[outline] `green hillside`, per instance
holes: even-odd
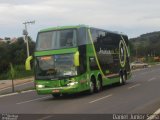
[[[130,39],[131,45],[131,52],[132,56],[142,57],[155,56],[160,56],[160,31],[156,32],[155,32],[144,34],[136,38],[134,38]]]

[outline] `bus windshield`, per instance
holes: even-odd
[[[74,65],[73,58],[73,54],[65,54],[63,55],[57,55],[47,56],[37,57],[36,60],[36,78],[39,79],[59,79],[67,77],[69,77],[77,75],[77,69]]]
[[[76,30],[74,29],[68,29],[64,30],[54,31],[45,32],[41,32],[38,34],[36,48],[37,51],[46,50],[56,49],[67,48],[72,47],[76,47],[76,43],[77,39]]]

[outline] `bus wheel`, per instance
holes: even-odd
[[[56,98],[60,97],[60,94],[52,94],[53,97]]]
[[[96,89],[97,87],[97,92],[101,91],[102,89],[102,83],[100,79],[97,81],[97,85]]]
[[[126,83],[126,79],[127,79],[126,75],[123,75],[122,84],[125,85]]]
[[[123,73],[123,75],[120,75],[120,82],[119,80],[120,85],[124,85],[126,82],[126,77]]]
[[[93,92],[94,94],[94,89],[95,89],[93,81],[90,80],[89,86],[90,88],[89,92],[92,94]]]
[[[119,85],[122,85],[122,79],[123,79],[121,75],[120,74],[119,81]]]
[[[98,76],[97,87],[97,92],[101,91],[103,86],[102,85],[102,76],[100,76],[102,75]]]

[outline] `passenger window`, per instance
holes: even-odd
[[[91,29],[91,31],[93,42],[97,42],[99,35],[97,30],[93,29]]]

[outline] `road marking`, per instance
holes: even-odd
[[[127,88],[130,89],[140,86],[142,84],[138,84],[134,85],[130,87]]]
[[[15,87],[22,86],[26,84],[32,83],[34,81],[30,82],[27,82],[22,84],[16,85],[15,86]],[[3,90],[11,89],[13,87],[8,87],[6,88],[0,89],[0,91],[5,91]]]
[[[23,91],[19,93],[20,92],[11,93],[3,95],[0,95],[0,98],[9,96],[16,95],[22,93],[26,93],[36,91],[34,90],[26,90],[28,91]]]
[[[149,79],[148,82],[150,82],[156,79],[154,76],[153,78]]]
[[[15,86],[21,86],[26,84],[33,83],[33,81],[29,82],[28,82],[21,84]]]
[[[46,116],[44,117],[43,117],[37,120],[45,120],[51,118],[53,116]]]
[[[8,96],[10,96],[18,94],[19,93],[9,93],[11,94],[1,95],[0,94],[0,98]]]
[[[112,94],[105,96],[94,100],[89,102],[89,103],[93,103],[98,101],[112,96]]]
[[[154,120],[152,119],[156,118],[156,116],[160,114],[160,108],[148,118],[146,119],[149,120]]]
[[[22,93],[26,93],[36,91],[34,90],[29,90],[25,91],[20,92]]]
[[[50,96],[47,96],[43,97],[35,99],[30,100],[17,103],[15,104],[19,104],[17,105],[22,104],[35,101],[43,99],[50,98]]]

